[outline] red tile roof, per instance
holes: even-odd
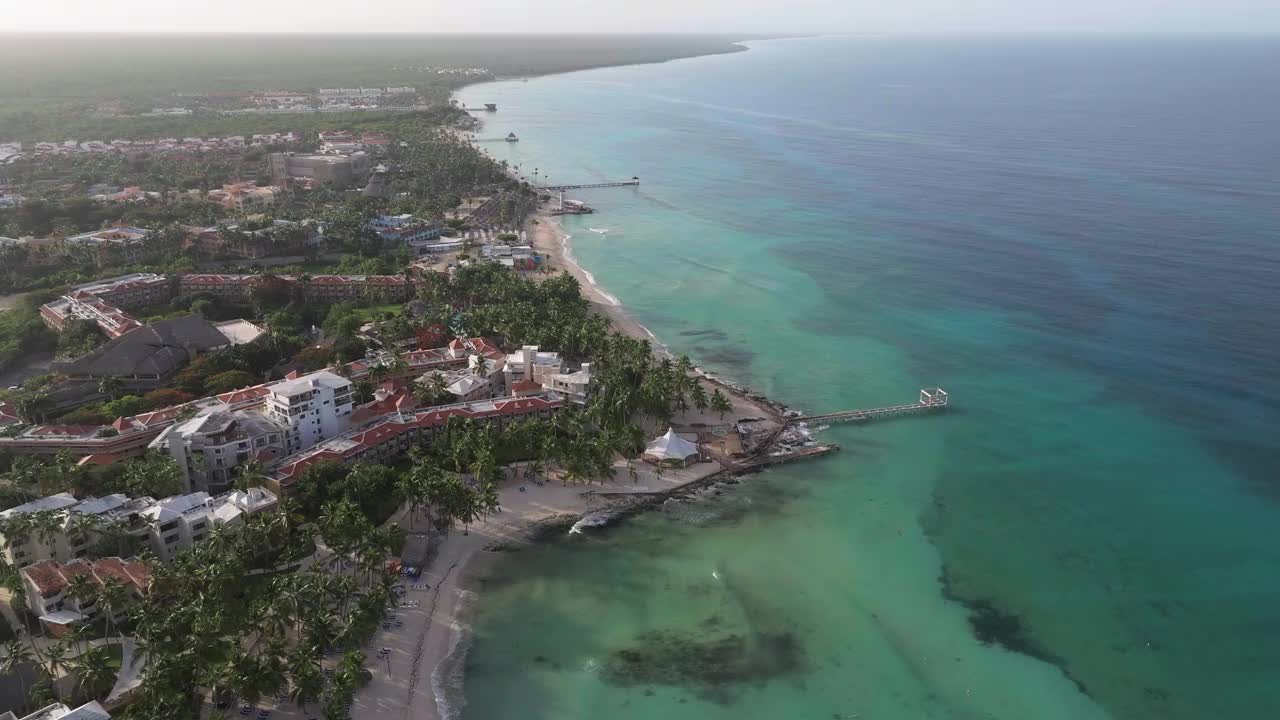
[[[66,581],[60,572],[60,566],[51,560],[44,560],[20,569],[22,573],[34,586],[40,595],[46,597],[54,595],[66,587]]]
[[[264,397],[270,394],[270,388],[265,384],[221,394],[216,397],[221,402],[228,405],[234,405]]]
[[[74,577],[83,575],[96,585],[101,586],[106,578],[110,577],[127,586],[132,586],[143,593],[148,589],[151,574],[145,564],[135,561],[124,561],[116,557],[110,557],[97,560],[91,563],[81,560],[77,560],[64,564],[60,564],[51,560],[40,561],[20,570],[31,582],[43,597],[50,597],[65,589]]]

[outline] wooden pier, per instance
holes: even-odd
[[[915,403],[877,408],[844,411],[815,416],[798,417],[788,420],[788,424],[801,422],[810,423],[823,423],[862,422],[900,415],[938,411],[947,408],[949,396],[943,388],[929,388],[920,390],[919,400]]]
[[[635,186],[639,186],[640,180],[636,177],[626,181],[583,184],[537,186],[533,186],[533,190],[538,190],[550,192],[561,192],[569,190],[582,189],[605,188]]]

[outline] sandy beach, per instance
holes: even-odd
[[[439,543],[438,553],[422,576],[419,588],[411,587],[405,596],[406,605],[395,612],[400,626],[380,631],[365,651],[373,659],[382,647],[391,650],[385,661],[372,660],[373,681],[358,693],[351,709],[354,717],[452,719],[461,713],[462,675],[469,634],[466,620],[475,597],[472,587],[489,571],[498,554],[485,548],[507,549],[545,537],[545,532],[563,533],[578,518],[637,499],[637,495],[667,494],[703,480],[720,471],[729,459],[722,454],[737,446],[732,443],[705,446],[715,459],[678,470],[665,470],[660,477],[643,463],[636,463],[637,476],[633,478],[622,461],[616,464],[613,478],[590,486],[564,485],[552,477],[541,485],[524,482],[517,470],[500,492],[501,512],[466,530],[455,529]],[[530,240],[553,269],[568,271],[577,277],[597,311],[607,315],[619,331],[650,340],[660,352],[662,347],[646,329],[627,316],[618,302],[599,289],[568,254],[564,235],[553,218],[540,212],[525,225]],[[778,425],[778,409],[730,391],[735,411],[723,419],[710,412],[686,411],[673,420],[677,431],[723,432],[741,418],[763,419],[761,432]],[[403,511],[397,521],[409,532],[422,532],[423,518],[415,526]]]

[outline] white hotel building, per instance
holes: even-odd
[[[278,382],[269,386],[270,392],[266,399],[266,416],[277,424],[285,428],[285,454],[292,454],[305,450],[326,439],[336,437],[348,429],[350,416],[354,407],[352,382],[334,373],[323,370],[294,379]]]

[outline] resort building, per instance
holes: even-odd
[[[583,363],[578,371],[570,372],[563,372],[543,375],[541,387],[545,389],[554,391],[577,404],[585,405],[590,398],[590,394],[592,378],[590,363]]]
[[[239,322],[227,324],[232,331],[225,333],[218,326],[197,315],[188,315],[129,329],[85,355],[70,361],[54,361],[52,369],[72,381],[96,381],[107,375],[122,378],[127,390],[149,391],[156,388],[198,355],[243,343],[245,335]]]
[[[0,720],[111,720],[110,714],[95,700],[73,709],[64,704],[57,703],[46,706],[28,715],[22,716],[16,716],[11,710],[0,715]]]
[[[8,565],[19,568],[41,561],[67,562],[84,557],[92,546],[102,539],[102,530],[106,528],[119,529],[127,533],[143,532],[143,525],[138,521],[139,513],[149,505],[146,499],[134,500],[120,494],[78,500],[68,492],[41,498],[0,513],[0,520],[8,527],[12,526],[11,520],[23,516],[32,522],[23,534],[0,535],[3,540],[0,551]],[[53,521],[48,527],[41,528],[36,521],[44,517]]]
[[[287,496],[306,468],[318,462],[327,461],[349,464],[359,461],[383,463],[400,457],[416,444],[427,441],[443,430],[450,419],[455,417],[501,428],[512,422],[531,417],[549,418],[565,407],[565,400],[554,393],[546,392],[541,395],[517,398],[506,398],[428,408],[410,413],[390,415],[369,426],[326,441],[299,455],[288,458],[277,467],[272,480],[272,488],[281,496]]]
[[[172,295],[171,283],[164,277],[153,273],[135,273],[73,287],[61,298],[41,307],[40,316],[45,325],[61,333],[72,320],[93,320],[108,337],[115,338],[142,325],[123,311],[168,302]]]
[[[335,437],[347,429],[353,409],[353,382],[327,370],[322,370],[300,377],[271,384],[266,399],[266,417],[286,430],[284,434],[285,453],[292,454],[304,450],[327,438]]]
[[[129,263],[142,261],[146,256],[144,240],[148,234],[148,230],[127,226],[117,226],[108,229],[90,232],[65,238],[62,242],[62,251],[64,255],[91,259],[99,265],[124,262]]]
[[[94,546],[104,542],[133,540],[133,544],[144,544],[164,561],[203,539],[211,527],[240,523],[243,515],[275,509],[276,496],[260,487],[244,492],[233,492],[215,496],[199,492],[157,500],[147,497],[133,499],[121,494],[78,500],[68,493],[45,497],[0,513],[12,536],[0,534],[2,552],[7,562],[18,569],[41,562],[69,563],[83,559]],[[13,533],[13,520],[20,515],[31,521],[20,535]],[[126,545],[112,551],[127,550]]]
[[[332,154],[313,154],[273,153],[268,156],[271,178],[277,182],[283,182],[293,178],[300,178],[308,180],[314,184],[335,187],[344,187],[350,185],[356,178],[361,177],[369,170],[371,164],[368,155],[361,150],[344,155]]]
[[[502,368],[503,360],[494,361],[484,358],[484,372],[480,368],[481,356],[473,355],[468,358],[466,368],[447,370],[433,370],[418,378],[418,382],[430,386],[435,376],[440,376],[447,391],[453,396],[456,403],[465,403],[502,397],[507,394],[505,376]]]
[[[129,606],[141,600],[149,590],[150,574],[145,564],[116,557],[109,557],[90,562],[79,559],[65,564],[47,560],[22,568],[20,574],[25,587],[28,607],[45,625],[55,637],[62,636],[71,626],[94,619],[101,614],[96,595],[76,596],[73,590],[77,577],[83,577],[87,582],[87,586],[97,590],[111,580],[123,586],[125,602],[118,607],[110,608],[112,622],[121,622],[127,617]]]
[[[232,525],[242,522],[243,516],[273,510],[277,505],[277,497],[269,491],[261,488],[252,488],[247,492],[238,491],[215,497],[202,491],[168,498],[155,502],[141,513],[150,530],[151,549],[161,561],[170,561],[178,553],[205,539],[213,528]]]
[[[286,436],[290,428],[275,421],[269,415],[249,410],[226,411],[216,406],[201,411],[194,417],[168,427],[149,444],[149,448],[161,450],[171,457],[181,470],[187,492],[202,491],[216,494],[229,490],[235,480],[237,468],[252,460],[267,463],[286,454]]]
[[[271,395],[274,384],[264,384],[234,391],[176,406],[119,419],[107,426],[55,425],[35,425],[11,437],[0,436],[0,450],[16,454],[53,454],[64,450],[88,464],[107,464],[140,454],[168,427],[205,411],[214,410],[228,412],[253,408],[265,409],[266,398]],[[280,382],[293,382],[297,375]]]
[[[486,245],[481,248],[481,256],[515,270],[534,270],[541,260],[531,246]]]
[[[254,259],[265,256],[300,252],[306,247],[314,247],[323,244],[323,236],[318,226],[310,222],[303,223],[276,219],[268,227],[250,230],[238,225],[203,227],[189,226],[185,228],[188,234],[184,242],[184,247],[206,257],[232,257],[244,259]],[[279,231],[287,228],[298,228],[302,230],[291,237],[283,237]]]
[[[218,204],[228,210],[248,210],[273,206],[279,202],[287,192],[283,188],[276,186],[258,187],[256,183],[251,181],[224,184],[221,189],[210,191],[205,198],[210,202]]]
[[[540,352],[538,346],[524,346],[520,350],[506,356],[504,366],[508,386],[522,380],[529,380],[546,386],[548,376],[563,373],[566,365],[557,352]]]
[[[440,237],[443,229],[441,225],[435,222],[416,219],[413,215],[403,214],[393,216],[381,215],[370,221],[369,227],[376,232],[386,245],[390,246],[409,245],[424,245]]]
[[[245,275],[185,274],[178,279],[178,296],[206,292],[232,303],[249,303],[255,290],[265,290],[293,294],[303,301],[329,304],[344,301],[372,299],[384,302],[405,302],[413,296],[414,284],[408,277],[396,275],[320,275],[305,277],[286,275]]]
[[[145,191],[141,187],[131,186],[112,192],[92,195],[91,199],[99,202],[122,203],[126,202],[133,203],[139,203],[151,200],[157,200],[161,199],[161,193],[152,191]]]

